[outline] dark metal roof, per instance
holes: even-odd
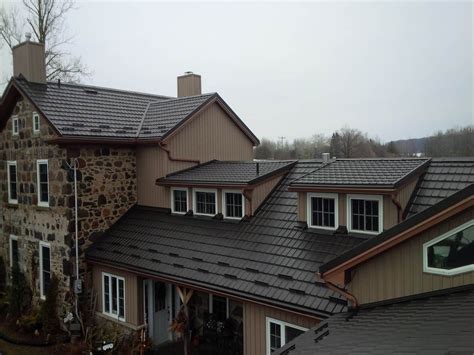
[[[196,96],[177,98],[77,84],[68,84],[53,82],[45,84],[29,82],[21,77],[14,77],[6,88],[0,107],[0,112],[9,112],[5,106],[13,101],[6,99],[12,85],[19,89],[51,123],[62,137],[91,138],[100,137],[105,139],[142,140],[149,138],[162,139],[175,130],[207,104],[216,101],[228,112],[230,117],[249,138],[255,144],[259,143],[258,139],[222,99],[217,93],[205,94]]]
[[[287,191],[289,182],[317,168],[321,163],[317,161],[303,161],[297,163],[262,205],[252,219],[238,223],[196,217],[174,216],[154,208],[136,207],[119,220],[106,234],[95,243],[87,253],[88,259],[170,279],[198,287],[202,287],[323,317],[345,310],[345,301],[337,294],[316,281],[315,272],[320,265],[360,243],[364,239],[347,235],[334,235],[330,233],[317,233],[297,228],[297,193]]]
[[[377,186],[396,187],[428,164],[430,159],[420,158],[396,158],[392,159],[382,158],[375,158],[373,159],[338,159],[331,161],[322,168],[308,174],[293,182],[291,186],[325,186],[329,185],[350,186]]]
[[[357,312],[348,312],[335,315],[306,332],[278,350],[275,354],[289,355],[338,354],[421,354],[471,354],[474,350],[474,289],[455,290],[446,290],[442,293],[433,293],[429,295],[415,296],[400,302],[362,309]]]
[[[358,245],[354,248],[336,257],[330,261],[324,264],[319,267],[319,272],[323,273],[355,257],[360,254],[369,250],[380,244],[413,227],[431,217],[443,211],[447,208],[456,204],[474,195],[474,184],[471,184],[463,189],[446,198],[429,208],[409,218],[387,230],[376,236]]]
[[[474,183],[474,157],[468,158],[433,158],[426,172],[420,181],[413,195],[411,202],[408,207],[406,215],[409,217],[430,207],[469,185]]]
[[[157,180],[158,183],[167,184],[179,183],[222,184],[252,184],[265,179],[273,175],[290,169],[297,161],[220,161],[214,160],[204,164],[170,174]]]

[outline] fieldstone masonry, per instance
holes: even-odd
[[[49,144],[45,141],[56,136],[56,132],[45,118],[41,116],[40,133],[34,135],[32,114],[35,110],[32,104],[25,99],[19,99],[12,115],[18,115],[20,131],[18,136],[12,135],[12,122],[11,117],[0,134],[0,196],[1,200],[0,219],[0,252],[5,262],[9,265],[9,237],[12,233],[18,237],[20,265],[30,281],[35,300],[39,298],[39,241],[50,242],[52,270],[61,280],[61,293],[65,300],[69,300],[74,270],[74,189],[73,174],[64,168],[64,162],[76,157],[79,163],[78,176],[78,212],[80,256],[93,239],[97,238],[135,203],[137,197],[135,159],[134,149],[127,148],[85,145],[71,147]],[[48,159],[49,191],[50,207],[38,207],[36,164],[36,159]],[[18,204],[13,205],[8,203],[7,169],[7,160],[17,160]]]

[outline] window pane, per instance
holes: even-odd
[[[291,341],[295,338],[303,333],[304,333],[304,331],[299,329],[293,328],[289,326],[285,326],[285,344]]]
[[[108,313],[110,312],[110,298],[109,300],[110,294],[110,283],[109,276],[104,275],[104,311]]]
[[[474,264],[474,226],[471,226],[448,237],[429,247],[428,248],[428,266],[434,268],[449,270],[460,267]]]
[[[49,248],[45,246],[41,246],[42,250],[42,266],[43,288],[43,296],[46,296],[48,292],[50,285],[51,274],[50,265],[50,250]]]
[[[111,277],[112,284],[111,288],[112,302],[112,312],[113,314],[117,314],[117,278],[115,277]]]
[[[226,298],[218,296],[213,295],[212,298],[212,309],[217,321],[225,321],[227,317],[227,303]]]
[[[48,165],[44,163],[40,163],[42,164],[39,164],[39,194],[40,202],[47,202],[49,201],[48,180]]]
[[[10,182],[9,191],[10,195],[9,196],[11,200],[16,200],[17,198],[17,169],[16,165],[9,165],[9,178]]]
[[[119,287],[119,317],[124,317],[124,281],[120,279],[119,279],[118,283]]]
[[[377,232],[379,228],[379,218],[378,214],[379,210],[379,201],[368,200],[352,199],[351,202],[352,213],[351,217],[352,225],[352,229],[357,230],[366,231]]]
[[[177,212],[183,213],[187,212],[187,195],[186,191],[182,190],[174,190],[174,211]]]
[[[11,242],[12,252],[11,250],[12,260],[12,265],[18,264],[19,259],[18,250],[18,242],[16,239],[12,239]]]
[[[311,213],[312,219],[311,224],[314,226],[331,227],[335,227],[335,220],[334,216],[335,212],[335,200],[331,198],[311,197],[311,207],[312,209]]]
[[[274,351],[282,346],[281,335],[281,326],[278,324],[271,322],[270,323],[270,348],[271,352],[275,352]]]
[[[215,193],[211,192],[196,192],[196,213],[210,214],[214,215],[216,213],[215,198]]]
[[[243,217],[242,211],[243,205],[242,194],[238,193],[225,193],[226,211],[226,216],[228,217],[232,217],[239,218]]]

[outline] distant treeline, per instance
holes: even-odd
[[[468,126],[463,128],[451,129],[444,132],[440,131],[432,136],[423,138],[393,141],[383,144],[379,139],[370,137],[365,133],[353,128],[345,127],[335,132],[329,137],[318,133],[310,138],[295,139],[291,143],[283,139],[278,140],[262,139],[260,144],[255,151],[255,159],[305,159],[320,158],[322,154],[328,152],[332,157],[347,158],[370,157],[427,156],[431,157],[474,156],[474,126]]]

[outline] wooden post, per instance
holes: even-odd
[[[193,290],[188,289],[177,286],[178,293],[182,303],[183,303],[185,316],[186,316],[186,322],[187,322],[185,331],[183,335],[184,349],[184,355],[188,355],[188,334],[189,312],[188,303],[191,298],[193,294]]]

